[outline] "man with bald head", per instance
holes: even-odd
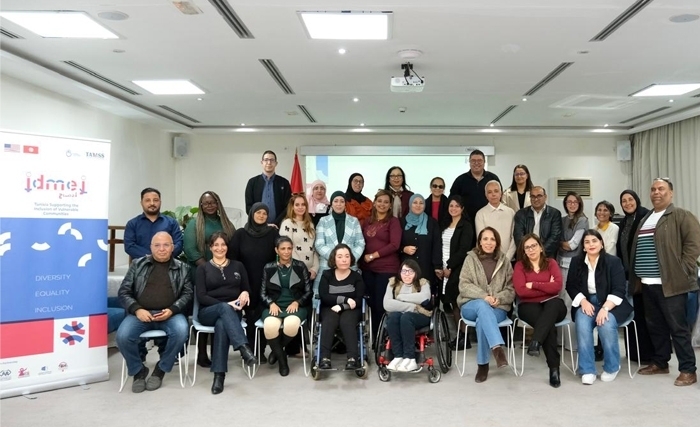
[[[501,239],[501,249],[505,254],[508,260],[512,259],[516,251],[516,247],[513,239],[514,219],[515,211],[501,202],[502,191],[500,182],[496,180],[492,180],[486,183],[485,189],[485,193],[488,204],[479,210],[476,214],[475,220],[476,232],[477,236],[485,227],[491,227],[497,230]]]
[[[121,285],[118,293],[120,301],[128,314],[117,331],[117,345],[126,362],[129,375],[134,377],[132,388],[133,393],[156,390],[161,386],[164,374],[171,371],[178,355],[188,337],[189,327],[187,319],[181,312],[193,297],[193,288],[190,278],[188,265],[172,257],[174,246],[172,238],[169,233],[163,231],[155,234],[150,243],[151,254],[133,261]],[[167,344],[150,378],[146,379],[150,370],[142,363],[139,351],[140,334],[151,330],[161,330],[167,333]]]
[[[545,189],[540,186],[534,186],[530,193],[530,198],[531,206],[523,208],[516,213],[514,219],[514,229],[513,236],[516,246],[518,246],[523,237],[529,233],[535,233],[542,241],[547,258],[556,259],[557,252],[560,245],[562,234],[562,216],[559,210],[546,204],[547,198]]]

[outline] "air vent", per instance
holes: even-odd
[[[620,122],[620,124],[624,124],[635,121],[639,119],[659,112],[668,109],[672,107],[665,106],[642,114],[625,120]]]
[[[176,110],[173,109],[165,105],[157,105],[161,108],[169,112],[178,116],[194,123],[201,123],[201,122]]]
[[[572,62],[566,62],[562,63],[552,71],[543,79],[535,85],[522,96],[530,96],[534,94],[564,71],[566,69],[574,63]]]
[[[208,0],[210,2],[226,22],[241,39],[253,39],[255,38],[233,9],[232,9],[227,0]]]
[[[556,198],[564,198],[569,191],[574,191],[582,197],[591,197],[591,182],[590,178],[553,178],[553,192]]]
[[[590,40],[591,42],[602,41],[604,40],[624,24],[652,2],[654,0],[638,0],[621,14],[618,16],[611,22],[593,38]]]
[[[273,79],[280,87],[285,94],[293,94],[295,93],[291,87],[287,82],[275,64],[273,60],[269,59],[259,59],[260,63],[264,66]]]
[[[509,113],[515,108],[518,106],[516,105],[512,105],[507,108],[501,113],[493,120],[492,119],[491,124],[495,124],[496,123]]]
[[[64,63],[74,68],[90,75],[93,77],[98,79],[105,83],[109,84],[119,89],[132,95],[140,95],[131,89],[120,84],[104,76],[81,65],[72,61],[61,61]]]
[[[317,122],[316,120],[311,114],[307,108],[303,105],[297,105],[297,106],[303,113],[311,123],[315,123]]]
[[[6,37],[13,39],[23,39],[25,38],[21,36],[5,29],[4,28],[0,28],[0,34]]]

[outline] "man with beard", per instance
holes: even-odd
[[[124,233],[124,245],[126,253],[133,259],[140,258],[151,254],[150,246],[153,236],[160,231],[166,231],[172,238],[174,246],[172,256],[176,258],[182,253],[183,243],[183,236],[179,225],[175,219],[160,213],[161,203],[160,193],[157,189],[151,188],[145,188],[141,193],[141,204],[143,213],[130,220],[127,224]]]

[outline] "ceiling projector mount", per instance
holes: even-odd
[[[403,72],[403,77],[392,77],[390,80],[390,88],[392,92],[422,92],[425,85],[425,77],[420,77],[413,69],[413,64],[407,62],[400,65]]]

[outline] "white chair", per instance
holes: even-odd
[[[167,337],[167,333],[162,330],[152,330],[142,333],[140,336],[141,339],[151,339],[161,337]],[[121,393],[125,385],[128,380],[128,373],[126,369],[126,362],[122,355],[122,367],[120,379],[120,384],[119,393]],[[183,376],[183,371],[180,354],[178,354],[178,368],[180,377],[180,381],[181,387],[185,388],[185,379]],[[186,343],[183,347],[183,351],[186,355],[187,353]],[[185,377],[187,374],[185,371]]]
[[[507,360],[512,371],[517,375],[515,364],[515,356],[513,342],[513,322],[507,318],[498,324],[498,328],[507,328],[507,338],[506,342]],[[459,351],[456,357],[456,365],[460,375],[463,377],[466,371],[466,359],[467,341],[465,338],[464,342],[464,346],[462,355],[463,359],[461,369],[458,362],[459,356]],[[468,330],[471,327],[476,328],[476,322],[460,317],[456,330],[460,330],[461,323],[465,323],[465,336],[467,336]]]
[[[625,329],[626,349],[628,366],[628,373],[631,379],[636,375],[640,368],[640,356],[636,323],[634,319],[634,312],[632,312],[628,319],[617,327]],[[633,374],[632,372],[631,365],[631,361],[629,347],[629,328],[628,330],[630,324],[634,325],[636,347],[637,351],[637,366]]]
[[[258,319],[255,324],[256,329],[255,340],[255,345],[254,350],[255,354],[258,359],[258,363],[253,367],[253,371],[252,376],[254,376],[258,369],[261,364],[260,361],[260,356],[262,353],[260,346],[261,342],[260,336],[261,332],[264,328],[264,324],[262,319]],[[303,319],[300,324],[299,329],[299,333],[301,337],[302,344],[301,349],[305,376],[308,377],[310,373],[310,366],[307,367],[306,353],[305,346],[305,339],[304,326],[306,322],[306,319]],[[283,327],[283,324],[280,325],[280,331]]]
[[[195,348],[193,370],[193,374],[191,382],[191,386],[194,386],[196,380],[198,351],[199,349],[198,345],[200,333],[209,334],[214,334],[215,330],[214,326],[206,326],[201,324],[198,319],[199,305],[195,291],[194,297],[192,321],[192,325],[190,327],[190,336],[192,335],[192,331],[196,329],[195,342]],[[189,362],[189,351],[186,356],[185,369],[186,376],[188,376]],[[247,324],[243,318],[241,324],[244,331],[246,330]],[[252,379],[251,371],[248,367],[247,372],[249,379]],[[244,371],[246,371],[246,367],[243,365]]]

